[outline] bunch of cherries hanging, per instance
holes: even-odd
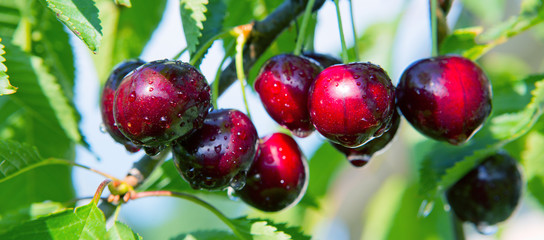
[[[306,137],[316,130],[326,138],[356,166],[364,166],[373,154],[385,148],[394,137],[400,124],[400,118],[397,108],[413,127],[428,137],[455,145],[465,143],[480,128],[491,112],[491,85],[483,72],[474,62],[459,56],[441,56],[419,60],[406,68],[396,89],[387,74],[379,65],[359,62],[343,64],[338,60],[322,54],[306,53],[301,56],[286,54],[274,56],[263,65],[254,86],[266,110],[275,121],[297,137]],[[125,145],[128,151],[134,152],[142,148],[151,156],[168,146],[172,147],[175,164],[182,177],[195,189],[220,190],[232,187],[243,201],[263,211],[279,211],[297,203],[304,195],[308,182],[308,167],[300,148],[291,136],[279,132],[259,139],[256,129],[250,118],[240,111],[232,109],[212,110],[210,87],[205,78],[194,66],[178,61],[161,60],[146,63],[140,60],[129,60],[115,67],[103,90],[101,106],[103,121],[107,130],[116,141]],[[478,224],[482,222],[493,224],[506,218],[512,213],[504,210],[506,198],[513,207],[518,203],[521,180],[514,161],[502,152],[481,163],[478,170],[502,173],[502,178],[460,180],[447,194],[448,200],[460,219]],[[475,196],[472,191],[479,191],[479,197],[489,193],[505,201],[495,201],[488,196],[467,201]],[[495,190],[497,181],[509,181],[512,187]],[[504,174],[503,168],[516,170]]]

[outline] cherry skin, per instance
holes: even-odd
[[[479,227],[491,226],[499,222],[506,220],[514,211],[520,199],[522,184],[521,175],[516,161],[504,152],[500,152],[490,156],[483,160],[481,164],[477,166],[463,177],[448,190],[446,195],[449,203],[456,216],[463,221],[467,221],[472,223]]]
[[[304,57],[286,54],[277,55],[268,60],[263,66],[255,81],[255,90],[259,95],[264,107],[270,116],[280,125],[288,129],[295,135],[299,137],[305,137],[312,133],[314,129],[310,119],[307,106],[308,94],[308,90],[311,84],[322,69],[317,62]]]
[[[186,63],[178,61],[161,60],[147,63],[134,70],[124,78],[116,93],[114,101],[114,115],[115,121],[121,132],[134,143],[145,146],[149,149],[155,150],[164,146],[174,140],[189,134],[200,128],[211,106],[210,98],[211,92],[206,80],[202,74],[194,67]]]
[[[299,202],[306,190],[308,182],[308,167],[305,159],[299,147],[292,137],[282,133],[275,133],[260,140],[259,151],[260,151],[249,170],[244,188],[236,192],[244,202],[254,207],[263,211],[273,212],[282,210],[294,205]]]
[[[124,145],[128,152],[137,152],[140,148],[124,136],[119,130],[115,123],[113,112],[113,105],[115,93],[119,85],[124,77],[133,70],[142,65],[145,64],[145,61],[138,59],[132,59],[120,63],[114,67],[114,69],[109,76],[104,86],[101,97],[101,102],[100,107],[102,119],[104,126],[106,130],[115,141],[120,143]]]
[[[329,55],[313,52],[303,52],[302,56],[303,55],[305,57],[310,58],[318,62],[323,68],[327,68],[330,66],[337,64],[342,64],[342,61],[339,59]]]
[[[248,117],[243,113],[237,110],[229,109],[211,111],[204,121],[203,126],[189,137],[178,141],[173,145],[174,161],[177,168],[184,179],[195,189],[222,190],[229,186],[239,190],[244,184],[246,174],[255,157],[257,149],[258,139],[256,128]]]
[[[388,128],[395,109],[394,100],[394,88],[386,72],[378,66],[370,63],[350,63],[330,66],[320,73],[310,88],[308,105],[311,119],[316,129],[325,137],[331,141],[352,148],[357,147],[376,137],[381,136]]]
[[[419,131],[427,136],[440,141],[446,141],[454,145],[459,145],[469,140],[482,125],[491,112],[492,106],[491,99],[492,92],[490,83],[483,71],[471,60],[458,56],[440,56],[420,60],[415,62],[406,69],[400,79],[397,89],[397,105],[406,119]]]
[[[367,164],[370,160],[373,155],[385,149],[394,138],[399,127],[401,117],[396,110],[391,121],[391,126],[388,131],[384,133],[379,137],[373,139],[361,146],[356,148],[348,148],[341,145],[335,143],[331,143],[336,149],[344,154],[349,162],[356,167],[361,167]]]

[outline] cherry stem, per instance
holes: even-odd
[[[102,181],[98,188],[97,189],[92,200],[92,202],[96,205],[97,205],[105,188],[111,181],[112,180],[107,179],[103,181]]]
[[[234,48],[236,42],[232,42],[228,47],[222,60],[221,61],[217,70],[215,78],[213,82],[212,91],[212,101],[215,108],[218,108],[218,101],[217,103],[219,92],[218,90],[219,86],[219,81],[221,74],[222,70],[223,71],[222,67],[228,57],[230,57]]]
[[[437,56],[438,54],[438,46],[437,33],[438,35],[437,28],[437,16],[436,12],[437,8],[437,0],[431,0],[430,3],[430,17],[431,35],[432,41],[431,56]]]
[[[137,192],[131,195],[132,200],[145,197],[168,196],[176,197],[190,201],[199,205],[205,208],[211,212],[215,215],[229,227],[238,237],[242,239],[247,239],[236,227],[232,221],[216,208],[207,202],[193,195],[185,193],[170,191],[162,190],[158,190],[160,191],[155,191]]]
[[[218,34],[209,39],[204,45],[203,44],[199,50],[192,56],[190,61],[189,64],[195,66],[196,62],[197,64],[198,62],[208,50],[216,39],[224,38],[230,35],[232,31],[233,30],[229,29]]]
[[[54,158],[50,159],[52,162],[52,163],[69,165],[82,168],[96,173],[112,180],[116,181],[120,181],[119,179],[109,174],[92,168],[75,162],[63,159],[52,159]]]
[[[175,60],[176,60],[180,58],[182,54],[183,54],[188,50],[188,46],[187,46],[183,49],[177,54],[172,58]]]
[[[113,214],[114,218],[113,221],[116,222],[118,218],[122,204],[118,204],[115,209],[114,216]]]
[[[350,18],[352,27],[352,31],[354,42],[354,46],[353,46],[355,58],[356,61],[359,61],[359,57],[358,44],[357,45],[358,41],[357,34],[355,26],[353,10],[353,0],[349,0]]]
[[[244,45],[246,41],[246,35],[242,33],[239,33],[236,39],[236,53],[235,57],[236,69],[237,76],[239,81],[241,85],[241,89],[244,103],[246,109],[247,115],[252,120],[251,115],[249,109],[245,88],[246,84],[246,77],[244,72],[243,63],[243,51]]]
[[[305,39],[304,40],[306,30],[311,13],[312,7],[314,6],[315,0],[309,0],[306,6],[301,26],[299,30],[297,39],[294,51],[294,55],[300,55],[302,50],[302,46]]]
[[[341,17],[339,4],[339,0],[334,0],[336,8],[336,12],[338,21],[338,24],[341,42],[342,50],[342,57],[343,63],[348,63],[349,60],[348,55],[347,47],[343,31],[343,27]]]

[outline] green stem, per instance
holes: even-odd
[[[358,61],[359,61],[359,57],[358,44],[358,40],[355,26],[353,10],[353,0],[349,0],[350,6],[349,5],[350,11],[350,16],[352,28],[352,32],[354,41],[354,50],[355,60]]]
[[[207,41],[191,58],[190,62],[188,63],[194,66],[202,57],[208,50],[210,48],[214,41],[218,39],[223,38],[231,34],[231,30],[229,29],[214,36]]]
[[[181,50],[178,54],[177,54],[172,58],[175,60],[179,59],[183,53],[184,53],[188,50],[188,46],[185,47],[185,48]]]
[[[116,222],[118,218],[122,204],[118,204],[115,209],[114,216],[114,222]]]
[[[338,21],[338,25],[340,34],[342,50],[342,59],[344,63],[348,63],[349,60],[348,55],[347,47],[343,31],[342,21],[341,18],[339,4],[339,0],[334,0],[336,8],[337,17]]]
[[[438,54],[437,33],[438,35],[437,28],[437,17],[436,13],[437,5],[437,0],[431,0],[430,3],[430,12],[431,20],[430,18],[432,44],[431,55],[432,56],[437,56]]]
[[[157,191],[153,191],[141,192],[134,193],[131,197],[131,199],[136,199],[144,197],[161,196],[171,196],[176,197],[190,201],[199,205],[205,208],[211,212],[215,215],[230,228],[233,232],[235,234],[241,239],[247,239],[236,227],[232,221],[216,208],[210,204],[203,200],[193,195],[188,194],[179,192],[168,191],[162,190]]]
[[[112,180],[107,179],[103,181],[102,181],[98,188],[97,189],[93,198],[92,201],[95,205],[97,205],[105,188],[111,181]]]
[[[459,240],[465,240],[465,236],[462,222],[456,215],[453,211],[451,211],[450,216],[451,216],[452,226],[454,234],[454,239]]]
[[[218,103],[217,101],[219,93],[218,89],[219,87],[219,79],[221,75],[222,69],[222,67],[227,58],[232,55],[232,50],[234,49],[235,43],[236,42],[232,42],[227,48],[227,51],[226,51],[224,56],[220,63],[218,68],[216,74],[212,87],[212,98],[213,106],[218,109]]]
[[[246,37],[242,34],[240,34],[236,39],[236,53],[235,57],[236,71],[238,79],[241,85],[242,95],[243,95],[243,99],[248,117],[251,119],[251,115],[249,110],[245,89],[245,79],[246,79],[243,66],[243,51],[244,45],[246,41]]]
[[[306,6],[305,11],[303,16],[303,20],[299,31],[298,34],[296,45],[294,50],[294,54],[298,56],[299,55],[301,54],[303,42],[304,42],[304,38],[309,18],[310,17],[312,8],[315,2],[315,0],[309,0]]]

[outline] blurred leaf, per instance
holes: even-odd
[[[5,37],[9,37],[13,36],[18,25],[21,19],[19,8],[22,1],[18,0],[4,0],[0,2],[0,35],[3,35]]]
[[[98,10],[94,4],[94,1],[88,0],[40,0],[40,2],[47,6],[52,12],[56,14],[57,19],[63,23],[79,38],[84,41],[91,51],[96,52],[100,44],[102,37],[102,28],[100,25],[100,21],[98,17]]]
[[[296,227],[289,227],[285,224],[279,224],[273,223],[269,220],[259,219],[248,219],[244,217],[235,219],[231,219],[234,225],[240,233],[246,237],[246,239],[272,240],[291,239],[309,239],[311,238],[302,234],[300,229]]]
[[[525,148],[521,155],[521,159],[522,165],[524,169],[524,178],[528,180],[527,185],[527,189],[531,194],[538,202],[540,206],[544,208],[544,161],[542,161],[542,157],[544,154],[544,134],[540,131],[532,131],[527,137],[525,144]]]
[[[0,235],[0,239],[87,239],[103,239],[106,233],[106,228],[105,217],[98,207],[92,202],[87,205],[82,206],[74,209],[70,209],[24,223],[10,230],[4,234]]]
[[[7,51],[6,56],[8,60],[6,64],[10,70],[11,80],[19,86],[19,91],[15,94],[9,96],[14,102],[33,114],[37,118],[42,121],[43,127],[53,130],[57,130],[56,126],[60,126],[62,131],[71,139],[75,142],[82,143],[82,138],[79,132],[78,125],[78,117],[75,110],[66,97],[63,92],[54,76],[48,73],[46,68],[43,64],[43,59],[36,57],[27,55],[18,48],[10,44],[6,44]]]
[[[0,96],[4,95],[5,94],[12,94],[16,92],[17,88],[11,85],[9,81],[9,77],[6,72],[7,72],[7,67],[2,63],[5,62],[5,58],[3,56],[5,52],[3,49],[4,49],[4,45],[1,44],[2,39],[0,37]]]
[[[226,231],[212,230],[208,230],[210,231],[200,231],[184,234],[182,234],[171,239],[174,240],[236,240],[240,239],[231,233]]]
[[[106,239],[111,240],[117,240],[115,239],[122,240],[131,240],[142,239],[142,237],[135,233],[134,233],[132,229],[122,222],[116,221],[112,227],[107,231]]]
[[[162,19],[166,4],[166,0],[157,0],[153,1],[143,0],[132,0],[132,8],[119,7],[109,0],[97,2],[97,6],[100,10],[99,18],[102,22],[104,37],[102,41],[100,52],[93,58],[100,82],[104,84],[111,71],[116,64],[128,59],[138,58]]]
[[[41,217],[66,208],[64,204],[56,202],[44,202],[40,203],[34,203],[27,207],[8,212],[4,214],[0,214],[0,234],[5,232],[11,227],[21,223]]]
[[[422,211],[426,205],[422,206],[424,198],[418,194],[418,186],[414,183],[409,181],[408,183],[404,183],[404,188],[400,194],[388,193],[399,197],[394,201],[390,200],[386,202],[392,202],[400,204],[393,206],[396,210],[388,223],[386,235],[383,239],[441,239],[446,240],[453,239],[454,235],[451,228],[451,221],[450,214],[444,210],[444,203],[441,198],[436,199],[433,204],[435,209],[426,216],[422,216]],[[378,204],[379,199],[375,199],[376,207],[375,211],[379,213],[380,211],[387,211],[390,205]],[[398,189],[394,187],[390,187],[389,191]],[[374,229],[365,228],[366,231],[374,231]],[[367,217],[367,221],[375,221],[372,219]],[[399,179],[396,181],[406,181],[406,179]]]
[[[505,0],[482,0],[478,1],[464,0],[462,2],[464,7],[483,20],[487,23],[495,23],[501,21],[505,7]]]
[[[324,196],[327,192],[334,174],[344,165],[343,163],[347,162],[345,156],[332,147],[331,143],[324,142],[314,154],[310,160],[309,165],[310,181],[308,186],[307,193],[315,197],[320,197]]]
[[[206,16],[205,14],[207,11],[208,0],[181,0],[180,6],[180,10],[183,28],[189,52],[193,53],[197,50],[196,46],[200,43],[199,40],[202,36],[202,30],[204,29],[203,22],[206,21]]]
[[[121,5],[126,7],[130,7],[128,8],[132,7],[131,1],[129,0],[115,0],[115,2],[117,5]]]
[[[191,57],[207,42],[222,31],[223,22],[226,14],[226,6],[224,0],[215,0],[206,5],[207,9],[205,13],[205,21],[202,22],[203,28],[201,32],[201,36],[199,37],[194,51],[189,48],[189,52]],[[200,60],[195,66],[200,65]]]
[[[522,2],[522,8],[519,15],[510,19],[503,23],[497,25],[484,33],[482,33],[483,28],[479,27],[468,28],[455,30],[451,35],[446,38],[440,47],[440,55],[451,54],[459,54],[473,60],[477,59],[491,49],[496,46],[505,42],[510,38],[515,36],[523,32],[533,26],[544,21],[544,9],[542,0],[526,0]]]

